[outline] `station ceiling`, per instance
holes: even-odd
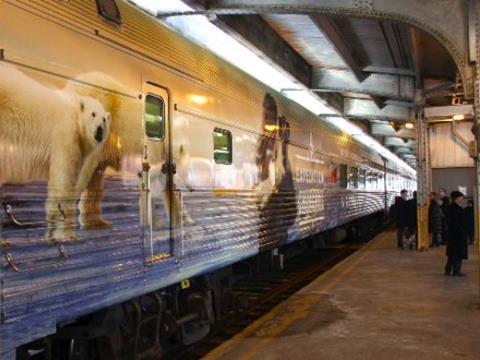
[[[197,0],[182,0],[199,14],[205,14],[210,21],[262,55],[268,61],[293,77],[331,105],[347,118],[370,134],[415,169],[415,129],[411,129],[414,119],[414,101],[417,88],[422,90],[427,106],[439,106],[462,102],[463,90],[456,64],[446,49],[432,36],[406,24],[384,20],[334,16],[311,12],[295,11],[295,1],[283,1],[283,10],[263,8],[258,11],[251,7],[245,12],[241,0],[236,0],[234,7],[214,7],[219,1]],[[189,16],[171,13],[163,16]]]

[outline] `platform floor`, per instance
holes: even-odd
[[[363,359],[367,360],[420,359],[480,359],[480,335],[479,284],[476,245],[469,248],[470,259],[464,263],[463,269],[467,274],[466,278],[443,276],[445,248],[433,249],[428,252],[421,252],[395,249],[395,232],[389,231],[381,234],[360,250],[333,268],[228,341],[207,355],[206,359],[294,359],[298,360],[317,359]]]

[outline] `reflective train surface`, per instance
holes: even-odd
[[[148,329],[154,339],[178,338],[186,345],[204,336],[220,316],[233,264],[270,253],[278,247],[321,233],[326,240],[368,225],[369,219],[381,217],[399,190],[415,188],[415,173],[402,165],[384,161],[381,156],[308,111],[201,48],[124,1],[67,0],[5,0],[0,2],[0,185],[1,206],[0,261],[1,358],[124,359],[121,345],[137,348],[122,337],[128,321],[131,341]],[[152,349],[162,346],[155,339]]]

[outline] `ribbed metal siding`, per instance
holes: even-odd
[[[26,219],[33,224],[25,228],[20,228],[10,223],[3,213],[2,217],[3,227],[1,236],[4,252],[11,255],[15,264],[25,272],[21,273],[15,272],[3,258],[4,273],[3,280],[3,315],[6,323],[17,321],[29,316],[39,309],[53,313],[64,310],[69,304],[78,302],[94,288],[100,289],[107,294],[119,285],[142,275],[143,264],[142,229],[140,228],[138,202],[139,193],[136,178],[133,184],[110,179],[106,184],[103,206],[105,218],[116,225],[111,229],[82,230],[77,227],[78,242],[64,245],[68,260],[62,260],[56,246],[48,245],[45,236],[46,231],[45,216],[46,183],[38,182],[23,186],[3,185],[3,202],[10,204],[16,217],[20,219]]]

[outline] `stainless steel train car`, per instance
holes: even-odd
[[[120,335],[127,317],[136,319],[130,329],[132,339],[154,323],[152,333],[177,334],[188,344],[204,335],[218,315],[219,287],[187,279],[205,279],[242,260],[327,230],[346,228],[368,216],[384,212],[401,188],[414,189],[415,174],[388,161],[321,119],[158,22],[124,0],[4,0],[0,2],[0,178],[1,213],[0,262],[1,358],[102,358],[88,347],[106,337],[120,349]],[[103,358],[121,359],[121,353],[112,351]]]

